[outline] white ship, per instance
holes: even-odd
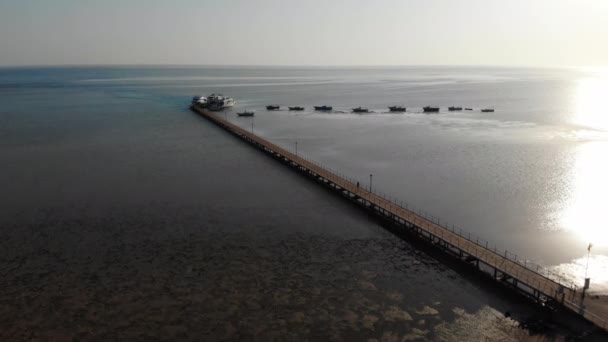
[[[212,102],[220,100],[224,98],[224,95],[219,93],[214,93],[210,95],[207,98],[209,102]]]
[[[223,94],[219,94],[215,93],[216,94],[212,94],[207,97],[207,108],[210,110],[214,111],[218,111],[228,107],[233,107],[236,102],[233,98],[229,97],[225,97]]]
[[[206,97],[202,96],[194,96],[192,100],[192,105],[196,105],[201,107],[204,108],[207,106],[208,100]]]
[[[199,101],[201,99],[206,97],[202,96],[194,96],[192,99],[192,103],[195,103]]]

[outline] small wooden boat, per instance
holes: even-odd
[[[489,108],[485,109],[481,109],[481,112],[492,112],[496,111],[492,108]]]
[[[245,111],[243,112],[237,112],[237,115],[240,116],[245,117],[249,117],[254,116],[255,113],[252,111]]]
[[[297,106],[293,107],[288,107],[290,111],[302,111],[306,108],[302,107]]]
[[[281,107],[278,105],[267,105],[266,108],[268,110],[277,110]]]
[[[332,106],[328,106],[324,105],[325,106],[314,106],[315,110],[320,111],[329,111],[333,110],[333,107]]]
[[[406,107],[402,106],[390,106],[388,107],[390,112],[404,112],[406,111]]]
[[[434,112],[439,112],[440,107],[434,107],[426,106],[422,108],[425,113],[432,113],[430,112],[436,113]]]
[[[461,111],[464,109],[461,107],[457,107],[452,106],[448,107],[448,110],[451,111]]]
[[[471,108],[465,108],[465,110],[470,111],[474,109]]]
[[[358,108],[354,108],[351,110],[355,113],[368,113],[369,111],[369,109],[360,107],[356,107]]]

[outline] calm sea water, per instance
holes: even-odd
[[[238,119],[232,111],[226,114],[247,129],[254,123],[254,131],[293,150],[297,141],[299,151],[344,175],[368,184],[372,173],[374,188],[449,225],[470,233],[502,250],[545,266],[576,284],[582,284],[587,262],[587,246],[593,244],[588,274],[592,279],[592,290],[608,293],[608,230],[604,219],[605,203],[601,195],[608,192],[608,122],[601,100],[608,91],[608,71],[564,69],[446,68],[395,68],[287,70],[251,70],[237,77],[194,76],[192,92],[204,94],[214,89],[235,96],[239,101],[238,108],[258,109],[255,119]],[[310,110],[303,112],[265,112],[264,104],[304,105]],[[442,106],[441,114],[435,115],[420,114],[424,105]],[[408,114],[389,114],[387,105],[406,105]],[[334,105],[333,113],[314,113],[312,105]],[[365,106],[375,113],[365,115],[351,114],[351,107]],[[449,112],[447,106],[470,107],[473,111]],[[495,108],[495,113],[481,113],[480,108]]]
[[[492,294],[387,233],[362,214],[222,132],[187,109],[191,96],[220,91],[237,99],[237,106],[221,115],[277,143],[309,157],[367,186],[372,173],[374,189],[511,252],[546,266],[579,284],[584,276],[589,242],[594,243],[589,266],[593,292],[608,293],[608,235],[603,217],[608,182],[608,120],[601,105],[608,90],[608,75],[599,70],[551,70],[488,68],[292,68],[103,67],[94,68],[0,68],[0,164],[2,168],[0,205],[3,287],[7,289],[0,315],[12,318],[2,329],[12,337],[35,326],[41,336],[64,336],[80,326],[97,326],[96,335],[111,338],[126,336],[144,338],[150,323],[172,322],[163,332],[168,339],[192,334],[217,338],[253,336],[363,338],[518,339],[529,333],[501,314],[511,310],[520,321],[541,315],[532,308]],[[305,112],[264,111],[264,105],[271,104],[307,106]],[[406,114],[387,114],[387,105],[406,105]],[[237,118],[235,110],[256,109],[256,118]],[[440,114],[420,114],[424,105],[442,106]],[[354,106],[368,106],[374,113],[363,115],[349,113]],[[332,113],[314,113],[312,105],[334,105]],[[64,314],[48,319],[49,302]],[[472,111],[446,112],[450,105],[472,107]],[[480,113],[486,107],[496,108],[495,113]]]

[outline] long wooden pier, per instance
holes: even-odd
[[[530,267],[524,259],[511,258],[507,253],[500,253],[448,227],[443,226],[419,214],[362,187],[330,171],[303,157],[289,151],[200,107],[192,106],[193,110],[227,131],[321,183],[348,199],[369,210],[406,232],[430,243],[454,257],[491,276],[495,281],[531,298],[540,304],[552,308],[566,308],[582,316],[604,330],[608,330],[608,319],[584,309],[582,293],[577,287],[559,279],[552,279],[540,272],[538,268]]]

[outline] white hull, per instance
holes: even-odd
[[[236,101],[235,100],[231,98],[227,98],[224,102],[224,107],[231,107],[235,105],[236,103]]]
[[[225,108],[232,107],[234,106],[236,102],[234,99],[230,98],[225,98],[223,99],[214,101],[209,103],[207,106],[208,109],[214,111],[219,111]]]
[[[219,93],[215,93],[208,96],[209,97],[199,96],[195,96],[192,101],[193,105],[196,105],[202,108],[206,108],[213,111],[219,111],[225,108],[232,107],[234,106],[236,102],[233,98],[227,97]]]

